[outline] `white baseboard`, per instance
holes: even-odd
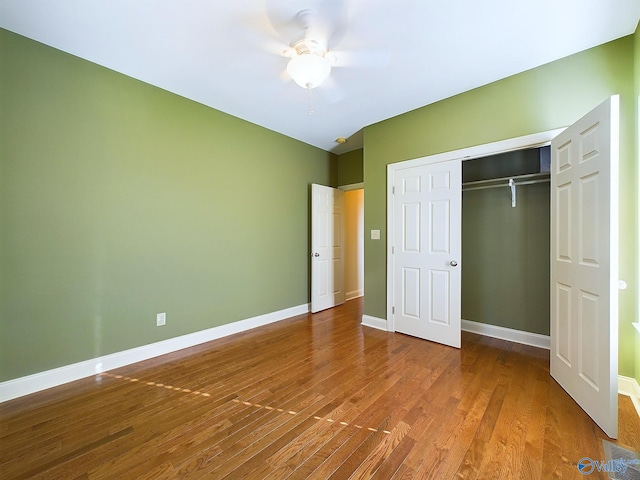
[[[630,397],[638,415],[640,418],[640,385],[635,378],[632,378],[619,375],[618,378],[618,393]]]
[[[379,330],[388,331],[388,325],[386,320],[371,316],[367,315],[362,315],[361,325],[362,325],[377,329]]]
[[[16,398],[113,369],[121,367],[210,341],[303,314],[309,312],[309,303],[223,325],[154,343],[84,361],[0,383],[0,403]]]
[[[497,326],[465,320],[461,321],[461,329],[465,331],[510,341],[546,349],[550,350],[550,336],[538,334]]]
[[[360,290],[355,290],[350,292],[346,292],[345,297],[345,301],[348,301],[357,298],[362,297],[364,294],[362,289],[358,289]]]

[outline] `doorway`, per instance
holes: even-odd
[[[346,189],[344,198],[345,202],[345,272],[344,277],[345,285],[346,301],[363,296],[364,292],[364,188]]]
[[[311,184],[311,250],[310,255],[311,277],[311,293],[310,312],[315,313],[339,305],[348,300],[362,296],[364,291],[364,190],[361,184],[343,186],[336,188],[315,184]]]

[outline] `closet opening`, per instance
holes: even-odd
[[[543,146],[462,161],[462,255],[461,314],[464,330],[476,330],[485,325],[501,327],[534,334],[550,336],[550,185],[549,180],[550,146]]]

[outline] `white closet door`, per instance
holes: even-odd
[[[551,374],[558,382],[607,434],[614,439],[617,435],[618,317],[617,285],[618,281],[618,148],[619,98],[615,96],[607,100],[552,140],[551,205]]]
[[[393,240],[394,270],[394,312],[393,316],[395,331],[459,348],[461,343],[461,265],[461,159],[409,168],[396,172],[394,180],[394,236]]]

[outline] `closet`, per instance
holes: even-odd
[[[549,336],[550,316],[550,195],[549,170],[550,146],[509,152],[492,156],[462,161],[463,194],[462,199],[462,318],[466,320]]]

